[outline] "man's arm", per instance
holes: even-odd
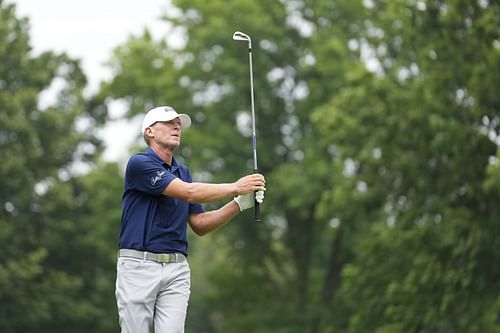
[[[257,201],[260,205],[264,199],[264,191],[260,191],[237,196],[233,200],[217,210],[194,214],[195,213],[189,215],[189,223],[194,232],[198,235],[202,236],[215,230],[224,225],[228,222],[240,212],[247,209],[254,207],[255,201]]]
[[[173,197],[192,203],[205,203],[232,197],[242,194],[251,193],[257,191],[265,190],[265,182],[264,177],[260,174],[250,174],[239,179],[233,183],[223,183],[219,184],[207,183],[190,183],[177,179],[171,181],[169,185],[164,189],[163,194],[168,196]]]
[[[202,236],[215,230],[219,228],[224,225],[237,215],[241,211],[238,205],[233,199],[230,202],[218,209],[201,213],[189,215],[189,223],[192,229],[197,235]]]

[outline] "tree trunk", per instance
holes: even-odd
[[[341,226],[331,243],[327,270],[319,298],[319,304],[316,312],[312,320],[309,332],[312,333],[317,333],[321,332],[321,324],[324,313],[322,309],[328,308],[334,296],[335,292],[339,287],[341,282],[341,277],[340,275],[342,270],[343,262],[340,256],[340,249],[343,235]]]

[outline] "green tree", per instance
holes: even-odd
[[[119,214],[119,205],[114,192],[112,205],[107,191],[111,191],[121,184],[117,167],[103,167],[99,175],[83,174],[92,164],[102,149],[95,130],[105,119],[106,109],[96,101],[85,98],[82,93],[87,81],[78,62],[65,55],[46,52],[36,56],[32,54],[29,37],[29,23],[27,19],[16,17],[15,6],[0,1],[0,136],[0,180],[0,332],[108,332],[116,328],[116,324],[102,308],[112,309],[110,302],[114,280],[114,258],[110,257],[109,236],[105,225],[114,213],[107,212],[110,207]],[[112,216],[112,220],[117,221],[120,217]]]
[[[327,104],[316,110],[313,117],[319,129],[324,147],[334,143],[342,159],[349,160],[353,167],[342,182],[347,184],[345,191],[335,188],[323,201],[325,216],[334,215],[342,222],[338,232],[346,232],[361,222],[351,250],[355,255],[343,270],[341,291],[353,311],[349,318],[349,332],[498,332],[499,296],[499,265],[489,265],[499,260],[498,192],[493,187],[497,167],[499,99],[492,89],[500,83],[497,74],[500,63],[498,48],[500,7],[494,2],[434,1],[409,3],[401,2],[374,2],[367,10],[370,19],[366,23],[365,40],[378,64],[379,75],[365,81],[363,85],[344,88]],[[365,215],[344,216],[345,205],[361,206]]]

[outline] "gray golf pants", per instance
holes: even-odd
[[[154,333],[183,333],[190,293],[190,268],[187,260],[177,263],[168,263],[164,264],[151,261],[132,258],[120,257],[117,263],[116,295],[121,333],[152,333],[154,328]]]

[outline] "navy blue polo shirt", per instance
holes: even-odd
[[[119,244],[120,249],[133,249],[158,253],[168,253],[179,252],[187,255],[188,244],[186,234],[189,214],[203,212],[203,207],[199,204],[192,204],[176,198],[163,195],[162,193],[172,180],[179,178],[186,182],[193,182],[188,167],[179,163],[173,158],[171,167],[161,159],[149,146],[146,151],[136,154],[129,159],[125,174],[125,186],[122,201],[122,207],[121,230]]]

